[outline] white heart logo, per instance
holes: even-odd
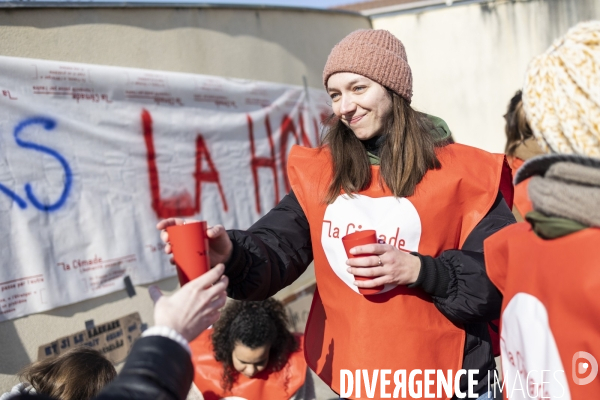
[[[356,195],[352,198],[343,194],[327,207],[323,220],[321,240],[326,257],[331,267],[338,277],[349,287],[358,293],[358,289],[354,284],[354,276],[346,271],[347,267],[346,262],[347,258],[341,238],[353,232],[372,229],[376,231],[379,240],[392,245],[404,251],[417,251],[421,236],[421,222],[418,212],[412,203],[405,198],[386,197],[374,198],[362,195]],[[397,285],[388,284],[378,293],[383,293],[392,289]]]
[[[560,354],[553,333],[549,324],[548,311],[542,302],[531,294],[520,292],[511,298],[502,314],[501,347],[502,366],[506,392],[511,400],[530,400],[538,398],[571,400],[569,386]]]

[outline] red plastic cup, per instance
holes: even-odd
[[[175,225],[166,228],[171,246],[174,260],[177,270],[179,281],[181,286],[202,275],[210,269],[208,253],[209,247],[207,233],[207,225],[206,221],[200,221],[198,222],[190,222],[183,225]]]
[[[358,231],[342,237],[342,241],[348,258],[357,258],[376,255],[374,254],[358,254],[354,255],[350,254],[350,249],[359,246],[369,244],[376,244],[378,242],[375,230],[365,230],[363,231]],[[384,286],[380,285],[373,288],[358,288],[359,293],[365,295],[370,295],[375,294],[383,290]],[[355,276],[356,281],[367,281],[372,279],[367,277]]]

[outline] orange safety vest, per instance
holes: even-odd
[[[517,210],[521,215],[524,218],[527,213],[533,210],[533,207],[528,195],[528,186],[530,178],[521,182],[514,187],[514,200],[513,198],[514,205]],[[514,157],[507,157],[508,162],[511,169],[514,177],[518,169],[524,164],[524,160]]]
[[[505,399],[542,398],[569,400],[598,398],[600,391],[600,376],[597,376],[600,359],[600,271],[598,257],[595,251],[600,241],[600,228],[591,228],[551,240],[539,238],[528,223],[524,222],[506,228],[489,237],[484,243],[485,260],[489,277],[503,294],[501,326],[502,365],[505,385],[503,391]]]
[[[421,290],[388,284],[378,295],[362,296],[353,284],[353,276],[346,271],[346,257],[341,237],[356,230],[376,229],[379,239],[406,251],[414,251],[435,257],[447,249],[460,249],[470,233],[492,207],[501,186],[512,188],[508,166],[504,167],[504,157],[459,144],[452,144],[436,150],[442,168],[429,171],[418,185],[414,195],[407,198],[394,198],[387,187],[378,186],[379,166],[371,166],[372,186],[351,198],[341,196],[330,206],[323,201],[332,176],[331,156],[328,150],[311,149],[293,146],[288,161],[288,175],[294,192],[310,224],[317,287],[306,327],[305,354],[309,366],[336,392],[340,394],[340,370],[367,369],[371,378],[375,369],[407,370],[407,375],[413,370],[437,369],[457,371],[462,367],[465,333],[461,326],[456,326],[437,310],[430,297]],[[365,384],[361,381],[361,395],[365,397]],[[505,197],[512,200],[512,193],[506,193]]]
[[[254,400],[258,399],[289,400],[304,384],[307,371],[307,366],[303,353],[303,335],[295,335],[300,344],[300,350],[291,354],[286,365],[282,370],[275,372],[264,370],[258,373],[252,378],[239,374],[230,391],[225,391],[221,386],[223,367],[222,363],[215,360],[211,338],[213,330],[208,329],[190,343],[192,354],[192,360],[195,370],[194,383],[202,393],[205,400],[217,400],[230,397],[238,397],[242,399]]]

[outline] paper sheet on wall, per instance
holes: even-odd
[[[123,289],[123,277],[130,276],[134,284],[144,284],[175,275],[175,271],[163,251],[156,224],[160,219],[176,216],[207,220],[210,225],[222,224],[228,228],[247,228],[277,203],[290,188],[285,171],[287,154],[293,143],[315,147],[319,141],[320,121],[331,112],[325,91],[304,87],[218,77],[8,57],[0,57],[0,261],[0,321],[11,319],[92,298]]]

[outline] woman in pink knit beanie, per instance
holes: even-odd
[[[269,297],[298,278],[313,260],[317,285],[305,333],[305,354],[308,365],[340,396],[350,398],[405,397],[454,397],[488,398],[495,365],[487,322],[498,318],[502,297],[486,276],[482,250],[483,239],[515,220],[500,190],[506,188],[507,201],[512,202],[510,171],[503,169],[504,158],[468,146],[449,144],[446,124],[411,108],[412,76],[403,44],[385,30],[360,30],[351,33],[334,47],[324,67],[323,82],[331,98],[332,110],[321,148],[313,149],[295,146],[288,157],[288,176],[293,190],[270,212],[246,231],[213,227],[208,230],[212,263],[224,262],[230,279],[229,296],[242,300],[257,300]],[[342,238],[354,233],[372,238],[369,244],[344,246]],[[443,388],[435,385],[436,378],[423,372],[450,371],[450,376],[437,376],[449,383]],[[159,229],[184,221],[172,219],[160,222]],[[458,370],[476,370],[464,374]],[[168,242],[166,232],[161,235]]]

